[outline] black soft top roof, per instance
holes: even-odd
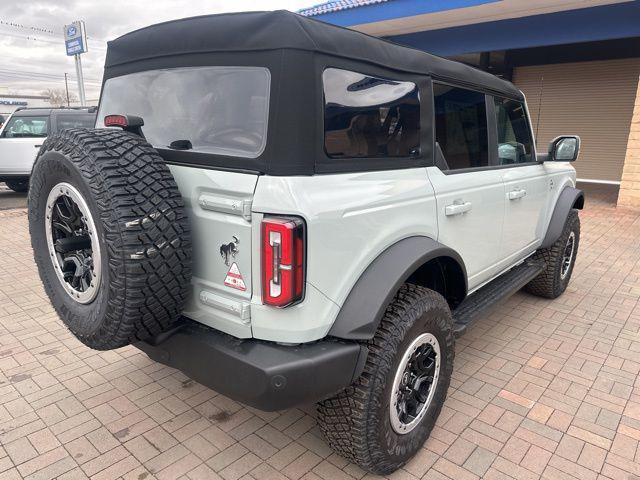
[[[394,70],[417,74],[426,74],[438,79],[481,88],[522,100],[522,94],[514,85],[473,67],[432,55],[416,49],[406,47],[352,30],[328,24],[286,11],[223,14],[194,17],[162,23],[134,31],[109,42],[105,65],[105,69],[146,60],[169,56],[199,53],[228,52],[249,52],[288,49],[316,52],[372,64]]]

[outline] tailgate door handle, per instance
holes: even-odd
[[[463,203],[456,203],[449,205],[445,206],[445,216],[451,216],[463,214],[472,210],[472,206],[471,202],[465,202]]]
[[[508,197],[510,200],[514,200],[525,197],[527,193],[525,189],[518,189],[508,192]]]

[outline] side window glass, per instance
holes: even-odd
[[[89,114],[62,114],[57,116],[56,121],[57,131],[61,131],[66,129],[77,128],[93,128],[95,121],[95,115]]]
[[[494,98],[496,115],[497,127],[498,155],[499,164],[504,165],[524,163],[534,161],[533,154],[533,144],[530,130],[524,105],[520,102],[508,99],[500,98]]]
[[[456,87],[434,83],[434,97],[436,148],[437,164],[442,168],[452,170],[485,167],[489,165],[487,119],[485,97],[483,93]]]
[[[2,136],[8,138],[30,138],[47,137],[47,128],[48,118],[44,116],[40,117],[30,116],[14,116],[9,121],[2,133]]]
[[[420,109],[418,86],[413,83],[379,78],[340,69],[328,68],[323,72],[325,149],[329,156],[335,158],[388,157],[411,157],[419,155]]]

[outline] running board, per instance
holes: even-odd
[[[460,337],[475,320],[492,309],[501,301],[509,297],[518,291],[543,271],[545,267],[545,263],[541,261],[528,260],[501,275],[466,298],[453,312],[453,329],[456,337]]]

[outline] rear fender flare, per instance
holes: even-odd
[[[386,309],[401,286],[416,270],[429,261],[437,258],[448,257],[454,260],[461,268],[465,280],[464,291],[466,295],[467,287],[466,283],[467,277],[463,259],[452,249],[428,237],[414,236],[402,240],[389,247],[374,260],[361,275],[349,293],[328,335],[339,338],[353,340],[367,340],[373,338]]]

